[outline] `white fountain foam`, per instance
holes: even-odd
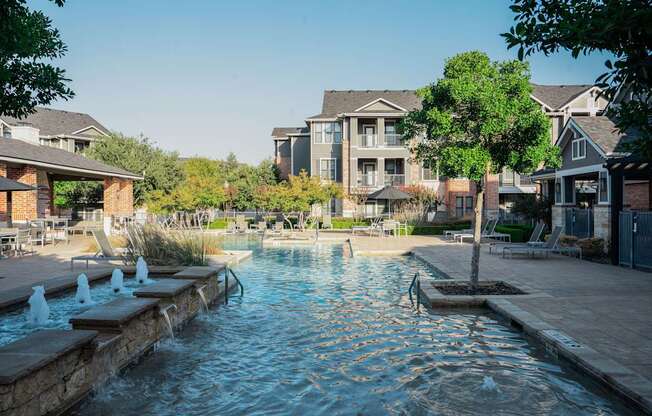
[[[500,391],[497,384],[491,376],[484,376],[482,386],[481,384],[481,389],[485,391],[492,391],[490,392]]]
[[[77,289],[75,299],[79,304],[84,305],[92,305],[93,303],[90,292],[90,288],[87,276],[83,273],[78,276],[77,281]]]
[[[149,284],[154,281],[148,278],[148,267],[145,261],[142,257],[139,257],[136,264],[136,279],[139,284]]]
[[[34,293],[30,297],[28,301],[30,307],[28,315],[29,323],[33,325],[43,325],[48,322],[50,310],[44,295],[45,291],[43,286],[32,287]]]
[[[111,287],[115,294],[116,293],[123,293],[124,291],[124,276],[123,272],[119,269],[115,268],[112,273],[111,282]]]

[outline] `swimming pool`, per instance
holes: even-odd
[[[335,414],[433,414],[442,415],[507,414],[602,415],[630,413],[597,387],[546,355],[542,349],[532,344],[484,310],[443,313],[414,312],[407,296],[407,288],[414,271],[436,279],[436,273],[414,258],[344,257],[342,246],[261,249],[258,244],[234,240],[229,248],[254,248],[254,258],[235,269],[245,286],[245,298],[232,297],[228,305],[216,308],[194,320],[174,341],[164,341],[156,352],[103,387],[74,411],[78,414],[200,415]]]
[[[83,312],[93,306],[103,304],[120,297],[132,297],[133,291],[140,287],[133,276],[124,276],[124,291],[117,294],[113,292],[109,280],[104,280],[100,282],[91,283],[91,299],[94,304],[86,305],[81,305],[75,301],[75,289],[53,297],[45,296],[50,308],[50,319],[46,324],[36,326],[29,323],[27,317],[29,306],[6,313],[0,314],[0,346],[17,340],[39,329],[72,329],[68,321],[72,316]],[[156,276],[151,276],[152,280],[156,280]]]

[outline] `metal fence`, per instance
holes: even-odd
[[[594,227],[593,209],[565,208],[565,226],[564,233],[567,235],[571,235],[580,238],[589,238],[593,237]]]
[[[621,211],[619,215],[620,234],[619,237],[619,256],[620,264],[632,267],[639,267],[648,269],[652,269],[652,212]]]

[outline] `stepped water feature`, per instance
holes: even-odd
[[[124,273],[119,269],[117,268],[113,270],[110,282],[113,292],[117,294],[119,293],[123,293],[124,291]]]
[[[150,284],[154,282],[153,280],[149,279],[148,274],[149,274],[147,264],[141,255],[138,259],[136,265],[136,279],[139,284]]]
[[[90,288],[87,275],[83,273],[78,276],[77,281],[77,289],[75,297],[76,302],[81,305],[92,305],[93,303],[90,292]]]
[[[33,286],[34,293],[30,297],[28,301],[29,304],[28,321],[31,325],[38,325],[36,326],[44,325],[48,322],[50,313],[49,307],[44,295],[45,291],[44,286]]]

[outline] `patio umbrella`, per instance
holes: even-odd
[[[29,191],[37,189],[32,186],[3,177],[0,177],[0,191],[6,192],[19,191]]]
[[[385,187],[375,192],[371,193],[368,197],[368,199],[377,200],[387,200],[389,207],[389,214],[391,217],[391,201],[398,200],[402,200],[411,199],[412,196],[392,186],[385,186]]]

